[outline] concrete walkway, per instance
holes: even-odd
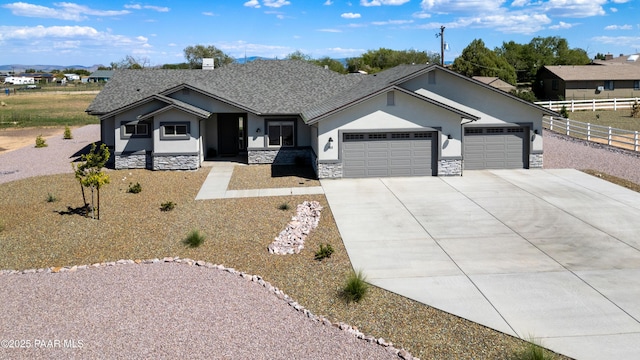
[[[233,171],[234,166],[241,166],[233,162],[211,162],[211,169],[195,200],[217,199],[251,197],[274,196],[299,195],[323,194],[324,190],[321,186],[309,187],[275,188],[240,190],[227,190]]]
[[[322,185],[354,268],[363,270],[372,284],[506,333],[526,339],[533,337],[545,347],[578,359],[640,359],[640,194],[574,170],[505,170],[501,171],[467,171],[463,177],[433,177],[321,180]]]

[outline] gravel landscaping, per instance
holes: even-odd
[[[248,198],[195,201],[195,197],[209,170],[164,172],[140,170],[108,170],[112,182],[101,190],[101,220],[92,220],[77,214],[83,199],[68,162],[78,150],[89,144],[96,131],[82,138],[89,126],[73,131],[77,144],[49,139],[49,148],[17,149],[0,156],[0,269],[34,269],[111,262],[121,259],[190,258],[227,266],[249,274],[258,274],[316,315],[355,326],[365,334],[383,338],[421,358],[476,358],[509,359],[524,347],[523,341],[375,287],[361,302],[347,304],[338,294],[352,267],[324,195]],[[0,300],[5,310],[0,316],[0,338],[85,339],[83,350],[0,350],[0,358],[57,357],[171,357],[182,354],[218,358],[254,358],[264,353],[266,358],[398,358],[387,350],[313,321],[264,289],[239,277],[203,267],[168,264],[114,266],[73,272],[0,275]],[[545,167],[593,168],[605,172],[619,164],[623,178],[640,175],[636,156],[617,154],[612,161],[608,152],[545,132]],[[319,226],[310,233],[300,255],[270,255],[266,247],[283,230],[302,201],[318,201],[323,208]],[[286,176],[273,177],[271,166],[237,166],[231,183],[237,188],[260,188],[317,185],[317,181],[288,169]],[[181,242],[195,228],[206,235],[203,245],[192,249]],[[320,261],[314,260],[314,254],[321,244],[329,244],[336,250],[331,257]],[[126,192],[130,183],[140,183],[142,190],[138,195]],[[177,205],[172,211],[160,211],[160,205],[170,200]],[[55,171],[51,165],[59,155],[65,159]],[[285,202],[293,206],[286,210],[278,209]],[[574,159],[577,165],[571,167],[565,158]],[[50,193],[57,201],[47,202]],[[273,352],[282,347],[283,355]],[[281,340],[293,336],[294,341]]]

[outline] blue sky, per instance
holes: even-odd
[[[444,56],[447,61],[453,60],[474,39],[481,38],[491,50],[507,41],[527,43],[534,37],[559,36],[568,39],[570,47],[584,48],[592,58],[597,53],[628,54],[640,52],[640,0],[316,0],[169,1],[107,1],[59,2],[25,0],[0,3],[0,64],[108,65],[129,55],[155,65],[184,62],[183,49],[192,44],[214,45],[233,57],[257,56],[282,58],[297,49],[316,58],[327,56],[338,58],[358,56],[368,50],[383,47],[399,50],[412,49],[439,53],[440,41],[436,36],[441,26],[446,26],[444,39],[449,46]]]

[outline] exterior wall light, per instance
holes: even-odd
[[[256,130],[256,133],[260,133],[261,131],[260,127],[259,129],[258,127]]]
[[[451,140],[452,139],[452,135],[450,134],[448,134],[447,137],[447,139]]]

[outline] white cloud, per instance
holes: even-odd
[[[604,36],[599,36],[597,37],[593,37],[592,40],[600,43],[607,44],[611,44],[636,48],[640,47],[640,36],[620,36],[616,37]]]
[[[207,16],[218,16],[218,15],[212,12],[206,11],[207,12],[202,12],[202,15]]]
[[[335,47],[333,48],[328,48],[322,51],[326,53],[331,54],[330,57],[352,57],[359,56],[366,52],[366,50],[364,49],[346,48]]]
[[[612,8],[614,7],[610,8],[610,11],[613,13],[617,13],[618,11],[618,9],[616,8]]]
[[[57,26],[45,27],[40,25],[35,27],[17,26],[0,26],[0,44],[11,43],[16,43],[18,47],[31,47],[35,45],[51,43],[67,44],[77,44],[79,48],[103,48],[124,47],[132,49],[143,47],[150,47],[147,38],[142,36],[132,37],[114,34],[109,31],[107,32],[99,31],[92,27],[86,26]]]
[[[411,0],[361,0],[360,3],[363,6],[368,7],[375,6],[390,5],[395,6],[402,5],[410,1]]]
[[[409,24],[415,22],[412,20],[390,20],[386,21],[380,21],[372,22],[372,24],[377,26],[392,25],[400,25]]]
[[[605,11],[602,6],[606,4],[608,0],[549,0],[541,5],[540,9],[551,16],[568,17],[577,18],[597,16],[605,15]]]
[[[246,7],[260,8],[261,6],[258,0],[250,0],[246,2],[243,5]]]
[[[612,0],[613,3],[622,4],[626,3],[632,0]]]
[[[326,0],[323,5],[328,6],[333,5],[333,2],[330,0]]]
[[[606,30],[632,30],[634,26],[630,25],[610,25],[603,28]]]
[[[124,7],[128,9],[132,9],[139,10],[146,9],[153,10],[159,12],[169,12],[171,8],[165,7],[161,7],[149,5],[131,4],[125,4]]]
[[[564,29],[569,29],[576,25],[577,24],[574,24],[566,23],[561,21],[556,25],[549,26],[549,29],[555,30]]]
[[[450,13],[462,13],[464,14],[469,13],[473,14],[493,12],[499,9],[506,0],[468,0],[464,1],[454,0],[422,0],[420,5],[423,12],[429,11],[433,13],[441,13],[445,14]]]
[[[342,18],[351,19],[361,18],[361,14],[357,13],[345,13],[341,14],[341,16]]]
[[[338,29],[333,29],[327,28],[325,29],[318,29],[317,31],[323,32],[336,33],[341,33],[342,31]]]
[[[290,5],[291,4],[290,1],[284,0],[264,0],[264,5],[268,7],[279,8],[286,5]]]
[[[74,21],[82,21],[87,19],[87,15],[100,16],[104,17],[125,15],[131,12],[127,10],[100,10],[92,9],[86,6],[73,3],[54,3],[55,8],[51,8],[43,6],[21,2],[6,4],[1,6],[8,9],[10,9],[13,15],[19,16],[41,18],[50,18]]]

